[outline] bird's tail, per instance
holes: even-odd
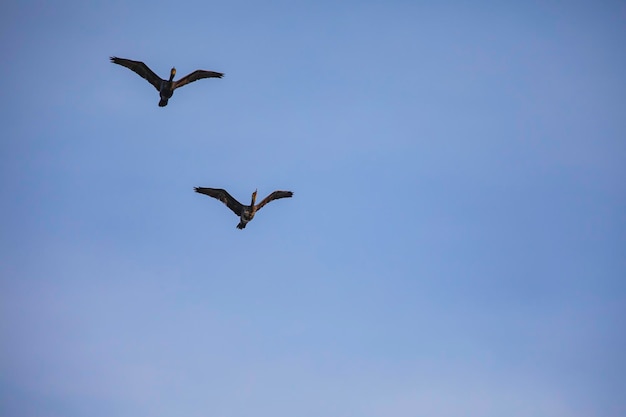
[[[161,99],[158,105],[160,106],[158,107],[165,107],[168,103],[168,99],[161,98]]]
[[[241,222],[240,220],[240,222],[237,226],[237,228],[241,230],[245,228],[247,223]]]

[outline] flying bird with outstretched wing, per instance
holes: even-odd
[[[198,193],[204,194],[217,199],[224,203],[230,210],[240,217],[240,221],[236,228],[240,229],[244,229],[247,223],[253,219],[257,211],[259,210],[268,203],[274,200],[284,198],[289,198],[293,196],[293,192],[289,191],[274,191],[266,197],[259,203],[255,204],[257,193],[256,189],[252,194],[250,205],[244,205],[239,202],[224,189],[220,189],[201,187],[195,187],[194,190]]]
[[[224,74],[219,72],[202,70],[197,70],[176,81],[172,81],[176,73],[175,67],[171,69],[169,80],[162,79],[153,72],[145,63],[117,57],[110,57],[111,62],[125,67],[133,71],[140,76],[145,79],[159,91],[160,95],[159,107],[163,107],[168,104],[168,100],[172,97],[174,90],[185,85],[203,78],[222,78]]]

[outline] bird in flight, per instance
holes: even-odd
[[[244,229],[247,223],[253,219],[257,211],[271,201],[278,199],[292,197],[293,192],[289,191],[274,191],[262,200],[259,204],[255,204],[257,189],[252,193],[251,204],[249,205],[244,205],[239,202],[224,189],[220,189],[200,187],[195,187],[194,190],[198,193],[204,194],[217,199],[221,201],[237,215],[240,217],[240,221],[236,228],[240,229]]]
[[[133,71],[153,85],[160,92],[160,99],[159,106],[163,107],[168,104],[168,100],[172,97],[174,90],[185,85],[203,78],[222,78],[224,74],[218,72],[202,70],[197,70],[176,81],[172,81],[176,73],[175,67],[171,69],[169,80],[162,79],[153,72],[147,65],[142,62],[116,57],[110,57],[111,62],[128,68]]]

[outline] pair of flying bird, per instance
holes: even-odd
[[[197,70],[176,81],[173,80],[177,70],[173,67],[170,72],[170,76],[168,80],[162,79],[158,76],[143,62],[115,57],[110,57],[111,62],[126,67],[133,71],[146,80],[158,90],[160,94],[160,99],[159,106],[164,107],[168,104],[168,100],[172,97],[175,89],[203,78],[222,78],[224,74],[218,72],[202,70]],[[239,202],[224,189],[218,189],[202,187],[194,187],[195,191],[220,200],[240,218],[240,222],[237,226],[238,229],[244,229],[247,223],[253,219],[257,211],[271,201],[283,198],[292,197],[293,192],[289,191],[274,191],[257,204],[256,203],[257,190],[253,191],[250,205],[244,205]]]

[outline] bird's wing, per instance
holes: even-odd
[[[207,78],[222,78],[224,74],[222,73],[211,71],[201,70],[197,70],[193,72],[178,80],[173,83],[173,88],[175,89],[200,79]]]
[[[136,73],[146,80],[151,84],[160,92],[160,87],[163,80],[159,77],[145,64],[143,62],[126,59],[115,57],[110,57],[111,62],[128,68]]]
[[[225,190],[223,189],[219,189],[200,187],[195,187],[194,190],[199,193],[204,194],[217,199],[221,201],[225,204],[238,216],[240,216],[243,210],[243,205],[240,203]]]
[[[261,202],[256,205],[256,209],[257,211],[261,209],[262,207],[268,203],[273,200],[284,198],[292,197],[293,193],[294,192],[288,191],[274,191],[269,195],[262,200]]]

